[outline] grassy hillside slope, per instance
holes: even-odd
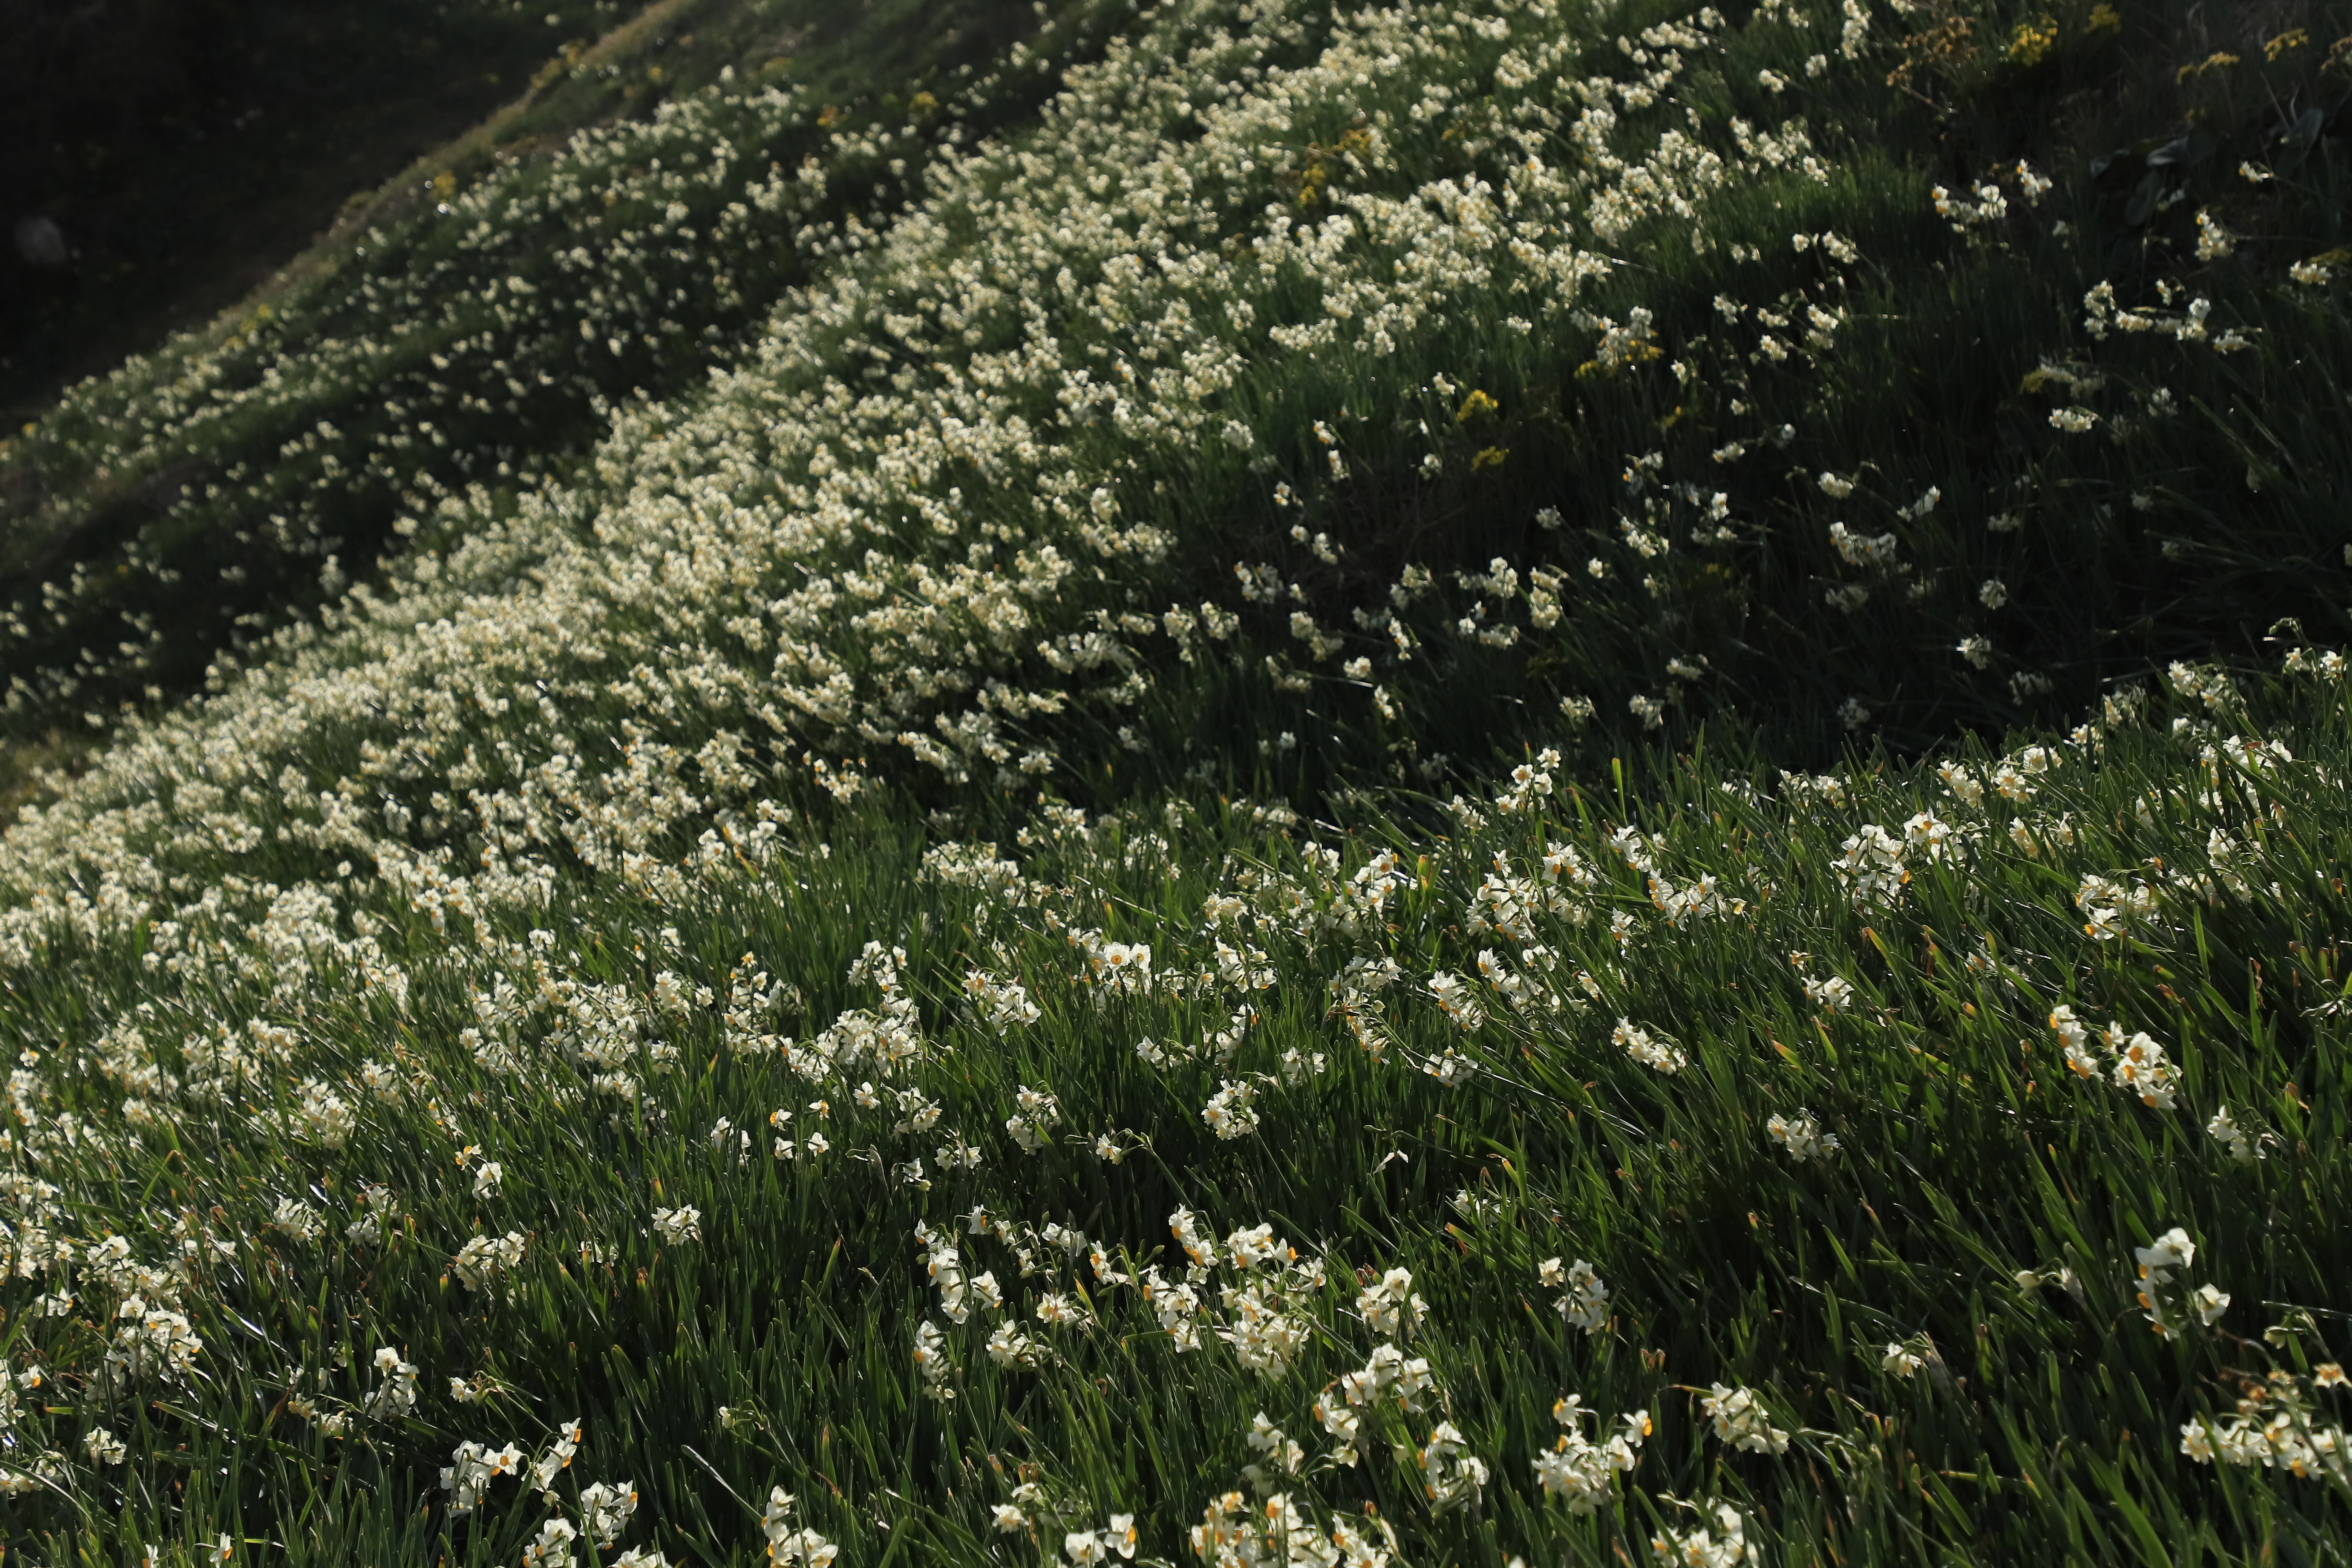
[[[340,843],[265,834],[218,897],[131,917],[101,899],[13,978],[19,1177],[9,1369],[42,1379],[18,1407],[14,1544],[41,1562],[157,1539],[258,1559],[509,1562],[577,1528],[677,1562],[740,1562],[769,1538],[850,1561],[1036,1561],[1131,1516],[1145,1561],[1191,1560],[1196,1526],[1244,1561],[1603,1562],[1703,1530],[1796,1561],[2321,1561],[2344,1527],[2341,1282],[2345,704],[2340,681],[2246,707],[2183,672],[2194,697],[2127,716],[2088,743],[1876,776],[1750,782],[1698,766],[1580,791],[1538,766],[1456,804],[1446,833],[1364,812],[1330,826],[1212,795],[1095,818],[1063,809],[993,845],[933,840],[898,801],[703,764],[719,824],[698,848],[588,878],[521,860],[460,877],[349,822]],[[320,854],[355,857],[352,877],[304,872]]]
[[[2249,653],[2279,615],[2329,624],[2343,584],[2336,285],[2341,57],[2291,31],[2234,55],[2158,12],[2129,29],[2112,10],[2015,32],[1995,19],[1858,30],[1849,59],[1841,18],[1633,36],[1598,23],[1573,68],[1619,73],[1590,92],[1492,79],[1570,62],[1465,34],[1466,84],[1395,79],[1374,105],[1323,82],[1266,124],[1234,59],[1190,65],[1202,105],[1098,103],[1009,203],[961,191],[941,205],[993,232],[926,225],[843,272],[861,300],[789,364],[753,365],[744,395],[666,404],[663,423],[892,375],[890,419],[920,429],[969,399],[929,368],[1051,339],[979,428],[1064,431],[1055,477],[1196,544],[1129,587],[1143,615],[1192,604],[1244,556],[1278,597],[1296,583],[1342,644],[1410,565],[1567,572],[1565,629],[1493,663],[1538,677],[1518,701],[1587,697],[1614,715],[1740,710],[1820,755],[1848,728],[1908,747],[2082,705],[2106,678],[2216,647]],[[221,640],[357,575],[392,528],[433,527],[431,501],[477,485],[461,513],[496,513],[599,406],[635,386],[689,380],[775,293],[866,237],[838,226],[871,197],[887,216],[952,113],[819,142],[844,164],[819,186],[747,148],[809,118],[798,95],[719,93],[544,168],[490,183],[357,272],[325,320],[284,343],[268,322],[169,381],[144,369],[69,402],[24,447],[51,501],[11,537],[37,543],[9,623],[10,711],[21,732],[113,720],[198,678]],[[1139,458],[1103,377],[1132,375],[1151,397],[1184,405],[1183,447],[1239,415],[1254,444]],[[945,342],[887,324],[940,306],[936,269],[965,256],[988,279]],[[1183,180],[1187,210],[1162,216],[1146,179],[1090,190],[1097,157]],[[1067,270],[1035,329],[1014,324],[1020,279]],[[1171,384],[1145,352],[1208,353],[1214,374]],[[962,558],[964,544],[917,532],[893,556]],[[652,174],[658,143],[732,151]],[[1332,563],[1289,537],[1301,521],[1352,553]],[[895,363],[835,369],[877,334]],[[1355,478],[1335,479],[1318,419]]]
[[[2346,1529],[2341,1213],[2346,584],[2340,16],[2203,14],[1551,4],[1339,10],[1260,1],[1139,10],[1031,121],[982,139],[885,121],[685,237],[653,238],[740,114],[801,112],[791,94],[712,94],[622,137],[643,261],[467,294],[469,352],[580,337],[574,310],[666,310],[641,279],[796,246],[803,268],[723,356],[652,333],[695,384],[627,403],[577,460],[546,462],[500,401],[478,418],[373,575],[211,661],[201,695],[117,709],[86,773],[48,775],[0,844],[0,1016],[20,1052],[6,1130],[9,1543],[36,1556],[570,1562],[1633,1562],[2330,1561]],[[561,163],[470,208],[442,258],[524,249],[587,203]],[[289,497],[341,504],[326,437],[286,468]],[[128,395],[81,458],[163,429]],[[256,407],[331,362],[290,348]],[[79,696],[26,676],[20,717]]]
[[[0,450],[0,653],[6,731],[18,741],[83,731],[200,686],[211,658],[368,576],[400,520],[472,480],[498,483],[576,458],[619,403],[691,386],[762,319],[782,290],[871,231],[841,221],[888,222],[911,163],[1030,110],[1063,65],[1099,46],[1084,5],[1043,14],[987,0],[907,0],[848,9],[787,0],[664,5],[592,50],[571,49],[518,105],[428,161],[435,173],[375,194],[271,289],[237,313],[79,387]],[[1023,37],[1039,47],[987,68]]]

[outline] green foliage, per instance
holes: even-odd
[[[1698,1521],[1669,1500],[1731,1503],[1776,1558],[2024,1562],[2062,1538],[2080,1560],[2251,1556],[2265,1540],[2316,1543],[2345,1528],[2339,1459],[2309,1480],[2193,1466],[2177,1451],[2184,1422],[2231,1416],[2242,1382],[2332,1361],[2340,1281],[2326,1241],[2341,1206],[2342,782],[2352,751],[2340,682],[2242,700],[2187,672],[2179,726],[2125,718],[2084,745],[1755,787],[1718,763],[1661,757],[1616,794],[1522,774],[1436,837],[1366,802],[1343,829],[1214,798],[1097,819],[1051,812],[1024,831],[1020,862],[936,845],[888,797],[808,801],[805,826],[714,860],[667,898],[623,879],[566,884],[546,908],[430,921],[383,880],[353,885],[351,918],[415,977],[401,1006],[293,926],[192,920],[167,966],[257,960],[280,997],[245,1029],[134,962],[121,935],[62,946],[15,991],[21,1157],[63,1190],[17,1197],[23,1220],[86,1238],[64,1316],[30,1305],[62,1270],[12,1285],[4,1355],[48,1377],[16,1440],[77,1456],[61,1486],[20,1496],[11,1542],[42,1555],[82,1521],[108,1542],[278,1540],[297,1561],[425,1552],[508,1561],[593,1482],[634,1479],[644,1518],[629,1537],[688,1561],[740,1558],[775,1483],[844,1554],[1031,1560],[1111,1513],[1135,1513],[1147,1556],[1177,1557],[1202,1508],[1267,1457],[1244,1441],[1261,1411],[1312,1456],[1274,1483],[1312,1519],[1388,1521],[1407,1562],[1606,1557]],[[1230,1246],[1190,1312],[1156,1313],[1137,1270],[1182,1277],[1167,1217],[1181,1207],[1213,1239],[1265,1221],[1324,1278],[1284,1299],[1303,1336],[1279,1372],[1246,1371]],[[1365,1458],[1336,1466],[1315,1408],[1381,1339],[1358,1290],[1401,1266],[1418,1301],[1397,1336],[1442,1390],[1412,1412],[1367,1411]],[[1530,1479],[1565,1392],[1604,1418],[1645,1409],[1655,1430],[1598,1513],[1569,1513]],[[107,1379],[103,1358],[130,1294],[180,1302],[203,1346],[190,1381]],[[2068,1065],[2045,1016],[2060,1004],[2161,1044],[2160,1107]],[[503,1479],[457,1519],[436,1473],[460,1440],[543,1455],[574,1415],[587,1435],[550,1490]],[[1492,1469],[1478,1507],[1433,1510],[1411,1459],[1444,1418]],[[1697,1408],[1713,1384],[1756,1387],[1790,1447],[1779,1457],[1727,1447]],[[1598,1332],[1561,1322],[1538,1262],[1589,1259],[1611,1294]],[[2181,1226],[2196,1265],[2158,1291],[2168,1340],[2135,1302],[2132,1257]],[[940,1242],[1000,1282],[1009,1307],[941,1318]],[[414,1409],[369,1416],[380,1346],[419,1371]],[[100,1237],[185,1237],[187,1263],[131,1247],[149,1277],[108,1276]],[[464,1283],[466,1237],[526,1237],[512,1271]],[[626,1020],[625,1096],[590,1083],[596,1032]],[[141,1042],[184,1098],[118,1104]],[[1254,1087],[1245,1133],[1218,1137],[1202,1109],[1235,1082]],[[983,1342],[1004,1321],[1043,1343],[1036,1366],[998,1365]],[[940,1398],[908,1356],[921,1321],[946,1329]],[[2096,939],[2101,878],[2153,900]],[[1856,868],[1874,822],[1903,863],[1874,891]],[[1034,1153],[1010,1128],[1034,1089],[1058,1104]],[[81,1465],[83,1436],[103,1425],[131,1447],[127,1467]],[[1776,1118],[1834,1137],[1819,1159],[1777,1146]],[[1621,1020],[1681,1058],[1670,1072],[1630,1054]],[[2208,1279],[2232,1298],[2210,1328],[2186,1301]],[[696,1210],[695,1239],[658,1236],[656,1210]],[[2226,1107],[2243,1156],[2204,1124]],[[1050,1296],[1081,1324],[1037,1321]]]
[[[1198,5],[1143,13],[1018,132],[974,144],[843,128],[825,188],[887,168],[892,215],[800,207],[799,279],[705,385],[622,405],[592,451],[456,478],[376,577],[210,661],[205,696],[125,717],[79,780],[50,774],[0,845],[0,1034],[19,1055],[0,1142],[8,1546],[37,1558],[555,1561],[969,1562],[2328,1562],[2347,1527],[2341,1268],[2346,711],[2340,424],[2334,81],[2315,38],[2235,51],[2160,10],[1556,8],[1530,3],[1442,15]],[[561,160],[484,186],[484,229],[402,231],[420,300],[572,210]],[[803,100],[716,93],[575,151],[646,184],[609,240],[656,222],[650,147],[702,159],[727,116]],[[690,272],[772,240],[750,203],[677,258]],[[480,290],[468,353],[553,330]],[[24,674],[17,720],[48,723],[82,688]],[[278,344],[286,386],[322,362]]]

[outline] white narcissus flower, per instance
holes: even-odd
[[[593,1483],[581,1490],[580,1501],[583,1528],[599,1548],[609,1549],[616,1542],[628,1520],[637,1509],[638,1497],[633,1483],[624,1480],[617,1483]]]
[[[1835,1134],[1822,1131],[1809,1110],[1801,1107],[1793,1118],[1776,1113],[1767,1122],[1768,1137],[1781,1145],[1796,1159],[1825,1162],[1842,1147],[1841,1141]]]
[[[1809,1001],[1832,1010],[1843,1010],[1852,1005],[1855,994],[1853,985],[1842,977],[1832,976],[1825,979],[1807,979],[1802,989]]]
[[[1678,1072],[1688,1064],[1686,1054],[1671,1040],[1652,1035],[1648,1030],[1620,1017],[1612,1040],[1636,1061],[1659,1072],[1672,1074]]]
[[[575,1560],[572,1545],[580,1534],[578,1528],[561,1516],[544,1521],[535,1540],[526,1545],[522,1556],[523,1568],[570,1568]]]
[[[1565,1291],[1553,1304],[1568,1324],[1583,1330],[1588,1334],[1597,1333],[1606,1323],[1612,1291],[1588,1261],[1580,1258],[1570,1265],[1561,1281]]]
[[[1741,1449],[1778,1456],[1785,1453],[1790,1444],[1790,1433],[1770,1426],[1768,1412],[1756,1390],[1717,1384],[1702,1401],[1702,1413],[1713,1421],[1715,1436],[1720,1440]]]
[[[2169,1280],[2173,1269],[2185,1269],[2192,1266],[2197,1248],[2183,1227],[2175,1226],[2161,1236],[2152,1247],[2134,1248],[2140,1279],[2161,1284]]]

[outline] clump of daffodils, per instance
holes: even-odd
[[[1716,1439],[1738,1449],[1777,1456],[1784,1454],[1790,1446],[1790,1434],[1771,1425],[1760,1394],[1752,1389],[1717,1383],[1702,1399],[1702,1413],[1712,1421]]]
[[[1189,1542],[1193,1556],[1204,1564],[1328,1564],[1334,1568],[1386,1568],[1392,1559],[1394,1537],[1384,1521],[1370,1519],[1381,1533],[1376,1535],[1342,1520],[1334,1520],[1328,1531],[1298,1508],[1297,1494],[1275,1491],[1253,1503],[1236,1489],[1213,1498],[1204,1509],[1202,1522],[1190,1529]]]
[[[511,1274],[522,1262],[528,1243],[523,1234],[511,1230],[499,1237],[477,1236],[468,1240],[452,1258],[451,1269],[469,1289],[487,1290]]]
[[[2197,1463],[2275,1469],[2305,1480],[2328,1479],[2341,1487],[2352,1484],[2352,1438],[2340,1420],[2329,1418],[2317,1396],[2320,1392],[2352,1387],[2339,1363],[2320,1363],[2308,1377],[2276,1369],[2264,1379],[2246,1379],[2234,1415],[2225,1418],[2200,1415],[2180,1426],[2179,1451]]]
[[[1552,1449],[1538,1455],[1533,1462],[1538,1481],[1547,1495],[1563,1499],[1570,1514],[1592,1514],[1612,1498],[1616,1475],[1630,1473],[1639,1463],[1639,1449],[1654,1429],[1648,1410],[1636,1410],[1620,1417],[1618,1429],[1597,1443],[1585,1436],[1583,1421],[1598,1414],[1583,1408],[1580,1397],[1571,1394],[1556,1401],[1552,1415],[1563,1430]]]
[[[2084,932],[2098,941],[2112,941],[2124,933],[2133,922],[2151,920],[2160,908],[2156,890],[2145,881],[2137,880],[2129,884],[2105,877],[2086,874],[2077,890],[2075,901],[2085,916]]]
[[[1547,1287],[1564,1291],[1554,1302],[1555,1309],[1568,1324],[1583,1330],[1588,1335],[1598,1332],[1606,1323],[1612,1291],[1588,1261],[1580,1258],[1563,1267],[1561,1258],[1552,1258],[1538,1265],[1539,1281]]]
[[[2060,1004],[2049,1015],[2049,1026],[2058,1039],[2068,1071],[2089,1082],[2109,1081],[2153,1109],[2174,1110],[2181,1076],[2162,1047],[2146,1031],[2126,1032],[2122,1023],[2112,1023],[2095,1031],[2076,1016],[2071,1005]],[[2105,1049],[2105,1060],[2090,1045],[2095,1037]]]
[[[2134,1249],[2139,1283],[2136,1296],[2154,1331],[2164,1338],[2176,1338],[2183,1313],[2192,1313],[2208,1327],[2221,1319],[2230,1304],[2231,1297],[2210,1283],[2179,1299],[2169,1289],[2178,1275],[2191,1267],[2197,1248],[2184,1229],[2176,1226],[2149,1247]]]
[[[1681,1071],[1688,1063],[1687,1054],[1670,1038],[1656,1035],[1625,1018],[1620,1017],[1612,1040],[1634,1060],[1661,1073],[1672,1074]]]
[[[792,1568],[828,1568],[839,1555],[839,1548],[812,1529],[794,1523],[795,1497],[779,1486],[772,1488],[761,1519],[761,1530],[768,1542],[770,1561]]]
[[[1718,1503],[1713,1510],[1713,1527],[1696,1526],[1686,1529],[1666,1528],[1653,1536],[1650,1543],[1654,1560],[1671,1568],[1736,1568],[1762,1562],[1759,1544],[1746,1539],[1744,1516],[1728,1503]]]
[[[1801,1107],[1793,1118],[1776,1113],[1767,1122],[1768,1135],[1795,1160],[1826,1163],[1842,1146],[1836,1134],[1822,1131],[1810,1111]]]
[[[1875,824],[1866,824],[1843,842],[1835,871],[1842,885],[1847,889],[1857,908],[1888,908],[1897,901],[1911,875],[1906,861],[1906,842]]]

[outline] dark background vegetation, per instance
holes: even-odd
[[[783,140],[743,142],[737,184],[830,153],[831,133],[905,121],[919,93],[937,89],[939,126],[982,135],[1030,113],[1073,57],[1101,43],[1103,29],[1053,26],[1109,8],[1066,0],[1045,7],[1008,0],[670,0],[415,9],[349,0],[299,0],[286,16],[222,2],[215,37],[184,18],[142,13],[119,51],[103,28],[58,6],[36,30],[47,41],[0,68],[33,76],[44,47],[76,79],[35,92],[44,122],[110,125],[112,140],[50,140],[115,178],[77,185],[72,157],[23,188],[81,194],[0,208],[53,217],[79,253],[64,268],[29,266],[0,220],[1,264],[32,283],[0,294],[30,324],[0,336],[0,595],[37,628],[0,649],[0,688],[21,676],[45,692],[38,713],[14,713],[0,762],[0,800],[33,768],[83,754],[82,710],[143,692],[177,696],[197,685],[216,652],[317,605],[320,561],[334,551],[362,576],[389,543],[395,511],[429,504],[407,484],[322,484],[316,458],[284,448],[326,416],[366,441],[385,427],[387,397],[415,400],[400,429],[430,419],[447,437],[423,463],[435,483],[462,485],[479,461],[519,450],[544,469],[575,453],[604,428],[604,405],[669,395],[696,379],[810,268],[795,237],[811,223],[865,205],[898,175],[863,168],[821,211],[797,211],[739,257],[726,298],[700,282],[710,255],[672,268],[664,330],[691,346],[611,354],[562,328],[433,366],[429,330],[371,382],[308,387],[229,433],[215,429],[156,464],[112,468],[72,417],[34,421],[69,384],[184,329],[232,342],[226,384],[247,387],[272,375],[281,351],[386,337],[434,317],[436,304],[517,270],[568,298],[600,280],[560,278],[553,251],[639,233],[643,202],[509,235],[495,253],[456,255],[434,204],[488,179],[525,194],[577,130],[646,117],[733,72],[748,86],[793,86],[815,108],[793,117]],[[1020,40],[1052,40],[1017,76],[967,101],[955,89]],[[118,52],[148,58],[159,86],[105,122],[109,72],[142,81]],[[559,376],[520,415],[493,408],[518,365]],[[130,667],[104,669],[131,619],[165,631]],[[131,396],[184,375],[186,343],[132,373]],[[277,72],[292,85],[205,96],[213,70],[233,86]],[[706,228],[732,187],[698,194],[692,222]],[[207,501],[193,494],[230,469],[253,477]],[[141,260],[105,250],[100,231],[147,247]],[[247,57],[221,40],[250,35],[268,41]],[[254,523],[282,507],[299,533]],[[184,572],[209,584],[202,595],[172,585]],[[236,130],[241,104],[276,105]],[[375,279],[400,297],[350,292]],[[737,137],[755,116],[730,110]]]
[[[593,37],[639,7],[635,0],[530,0],[527,5],[462,0],[428,5],[348,0],[5,0],[0,9],[0,414],[12,427],[30,418],[67,382],[104,369],[254,290],[333,219],[347,197],[364,193],[523,90],[536,68],[567,44]],[[31,260],[15,235],[20,222],[50,220],[69,249],[62,266]]]

